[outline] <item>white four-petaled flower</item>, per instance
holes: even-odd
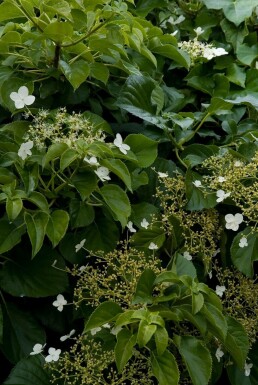
[[[244,367],[245,372],[245,376],[249,376],[250,375],[251,369],[253,366],[253,364],[251,363],[248,364],[246,361]]]
[[[157,244],[156,244],[153,242],[150,243],[148,248],[151,250],[157,250],[158,248]]]
[[[133,233],[137,231],[136,230],[133,226],[133,222],[131,221],[130,220],[127,224],[127,229],[128,227],[129,231]]]
[[[109,180],[111,180],[110,175],[109,177],[109,172],[108,168],[107,168],[103,166],[100,167],[96,169],[98,170],[94,171],[99,178],[102,182]]]
[[[216,351],[215,354],[216,357],[219,362],[221,361],[219,360],[223,357],[224,353],[221,348],[221,346],[219,346]]]
[[[48,350],[48,354],[49,353],[45,358],[46,363],[47,362],[58,361],[61,351],[61,349],[56,349],[52,347],[51,346]]]
[[[217,285],[216,287],[216,291],[215,289],[217,295],[221,297],[222,297],[226,289],[226,288],[225,286],[221,286]]]
[[[33,346],[33,351],[29,354],[31,355],[35,355],[40,354],[43,350],[45,345],[43,345],[38,343]]]
[[[140,224],[141,226],[142,227],[146,229],[148,228],[149,224],[149,222],[145,219],[147,218],[143,218],[143,219]]]
[[[231,229],[229,230],[237,231],[239,227],[239,226],[243,221],[243,215],[239,213],[238,213],[234,215],[233,214],[229,214],[225,215],[226,225],[226,229]]]
[[[72,329],[69,334],[65,335],[60,337],[60,341],[64,342],[66,340],[70,338],[75,334],[75,329]]]
[[[185,251],[183,254],[183,256],[186,260],[191,261],[192,259],[192,257],[188,251]]]
[[[192,182],[195,187],[201,187],[202,186],[202,182],[200,180],[196,180]]]
[[[24,108],[25,105],[29,105],[33,104],[35,100],[35,96],[31,95],[29,95],[29,91],[27,87],[25,86],[21,86],[18,90],[18,92],[11,92],[10,97],[13,102],[14,100],[15,106],[17,109]]]
[[[18,151],[18,156],[24,160],[29,156],[32,155],[31,149],[33,148],[33,141],[27,141],[29,142],[22,143]]]
[[[230,196],[230,191],[229,193],[225,193],[225,191],[223,190],[218,190],[216,193],[217,198],[216,201],[217,203],[218,201],[218,203],[223,201],[225,199]]]
[[[196,27],[198,28],[194,29],[195,34],[196,32],[197,37],[201,35],[204,31],[201,27]]]
[[[58,294],[60,295],[57,295],[57,299],[53,302],[53,306],[57,307],[57,310],[61,312],[63,309],[63,305],[64,307],[67,303],[67,302],[62,294]]]
[[[75,251],[76,253],[83,248],[86,241],[86,239],[83,239],[81,242],[76,245],[75,246]]]
[[[166,172],[167,173],[162,172],[158,172],[158,176],[161,178],[165,178],[168,177],[168,173]]]
[[[239,242],[239,247],[242,248],[247,247],[248,246],[248,242],[246,237],[242,237]]]
[[[126,144],[123,143],[122,137],[119,133],[115,135],[117,136],[116,137],[113,143],[114,143],[115,146],[119,148],[119,150],[124,154],[128,154],[126,153],[130,150],[130,146]]]
[[[90,158],[85,157],[84,160],[85,161],[91,165],[95,166],[99,166],[99,163],[96,157],[95,156],[91,156]]]

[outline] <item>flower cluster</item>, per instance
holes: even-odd
[[[208,44],[201,42],[197,41],[197,36],[195,39],[187,41],[179,42],[178,45],[180,48],[188,53],[191,59],[192,65],[201,58],[203,58],[207,60],[210,60],[216,57],[228,54],[228,52],[223,48],[217,48],[212,45],[213,44]]]
[[[33,122],[30,126],[28,131],[25,136],[25,141],[32,141],[37,149],[42,149],[54,143],[64,143],[73,148],[77,148],[80,140],[90,144],[99,141],[104,141],[105,136],[101,130],[96,130],[89,121],[83,114],[77,113],[68,114],[65,108],[59,108],[55,113],[44,110],[39,111],[37,115],[34,118]]]

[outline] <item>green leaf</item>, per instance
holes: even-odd
[[[239,368],[243,368],[249,349],[249,342],[248,337],[242,325],[238,321],[231,317],[227,316],[228,332],[225,340],[224,345],[229,352]]]
[[[237,234],[234,239],[231,246],[230,252],[232,261],[239,270],[246,275],[251,278],[253,277],[254,273],[253,263],[258,260],[257,249],[258,251],[258,234],[251,231],[253,230],[249,227],[243,231]],[[247,239],[248,245],[242,248],[239,245],[240,240],[244,237],[248,238]]]
[[[6,303],[3,309],[3,319],[4,323],[3,342],[1,349],[7,358],[10,362],[15,363],[21,359],[27,357],[32,350],[35,343],[45,344],[45,332],[39,324],[32,315],[28,312],[23,311],[15,305],[10,303]]]
[[[106,159],[102,160],[101,164],[106,167],[120,178],[125,184],[128,189],[132,192],[131,177],[128,169],[124,163],[119,159]]]
[[[50,216],[47,224],[46,233],[48,237],[52,243],[53,247],[57,247],[56,246],[61,240],[64,236],[67,230],[69,222],[69,216],[67,212],[63,210],[55,210]]]
[[[73,177],[72,177],[71,181],[79,193],[83,201],[90,196],[93,191],[97,188],[97,179],[96,174],[90,171],[83,171],[85,172],[78,173]]]
[[[246,73],[244,68],[238,66],[237,64],[233,63],[227,68],[227,77],[229,81],[244,88],[245,87]]]
[[[39,211],[32,215],[30,213],[26,212],[24,216],[25,221],[27,228],[28,234],[31,242],[32,248],[32,259],[36,255],[41,248],[43,244],[44,238],[46,233],[46,229],[49,217],[49,215],[44,212]]]
[[[154,336],[157,350],[157,355],[160,356],[164,353],[168,345],[168,340],[169,338],[168,333],[165,327],[160,327],[158,326]]]
[[[205,300],[205,304],[201,310],[201,314],[204,314],[206,318],[209,323],[209,330],[218,338],[223,341],[224,341],[227,334],[227,332],[228,328],[226,319],[220,310],[215,306],[209,302]]]
[[[179,383],[179,371],[175,358],[173,354],[167,350],[165,350],[165,351],[162,355],[158,355],[155,351],[151,352],[151,364],[153,375],[157,378],[159,385],[178,385]]]
[[[135,10],[136,14],[143,18],[149,14],[153,9],[158,8],[162,8],[167,6],[167,1],[165,0],[139,0],[138,2],[137,0],[136,8]]]
[[[126,138],[124,142],[125,143],[130,146],[130,148],[136,156],[140,167],[149,167],[155,160],[157,156],[157,147],[158,143],[155,141],[141,134],[131,134],[126,137]]]
[[[237,59],[242,63],[246,65],[251,66],[252,62],[257,58],[258,54],[258,44],[257,44],[250,46],[246,44],[241,44],[237,49],[236,54],[237,52]]]
[[[63,171],[72,163],[76,160],[79,156],[76,150],[70,148],[63,152],[60,159],[60,170]]]
[[[10,222],[14,221],[18,216],[23,208],[23,204],[22,199],[18,198],[14,199],[7,198],[6,203],[6,211]]]
[[[199,312],[202,308],[204,304],[204,299],[202,294],[200,293],[192,293],[192,310],[193,314],[195,314]]]
[[[64,61],[60,59],[59,64],[59,65],[63,73],[67,79],[71,84],[75,90],[86,80],[90,73],[90,67],[88,63],[84,60],[79,60],[74,62],[70,65]]]
[[[174,341],[181,355],[186,366],[192,381],[193,385],[207,385],[211,375],[212,365],[212,359],[208,349],[203,346],[202,342],[198,339],[194,337],[190,336],[182,336],[174,335]]]
[[[187,275],[193,278],[195,278],[197,275],[196,269],[192,261],[187,260],[182,254],[178,253],[176,253],[173,259],[173,264],[171,270],[179,276],[183,275]]]
[[[223,9],[223,11],[227,19],[231,21],[237,26],[238,26],[247,18],[251,16],[253,10],[257,5],[258,7],[258,1],[256,0],[220,0],[219,2],[215,0],[203,0],[203,1],[207,8],[212,9]]]
[[[140,348],[142,348],[147,345],[147,344],[150,340],[156,331],[157,327],[157,325],[151,324],[149,324],[145,319],[141,320],[139,325],[137,337],[137,342]]]
[[[0,183],[3,184],[8,184],[12,182],[15,178],[15,176],[12,172],[7,169],[3,167],[0,167]]]
[[[34,204],[41,210],[47,212],[49,211],[49,208],[47,200],[44,195],[36,191],[32,191],[26,198],[26,200]]]
[[[69,207],[69,211],[71,223],[71,226],[73,229],[90,225],[93,221],[95,217],[95,212],[93,206],[89,205],[84,201],[79,200],[81,199],[71,199],[70,202]]]
[[[126,194],[119,186],[111,184],[103,186],[100,190],[100,193],[105,202],[110,209],[113,215],[114,219],[119,221],[121,223],[122,227],[125,227],[128,222],[128,219],[131,213],[131,208],[129,200]]]
[[[232,103],[229,102],[217,97],[215,97],[211,99],[211,102],[209,106],[206,111],[209,115],[213,115],[215,114],[219,115],[221,114],[225,114],[225,111],[227,111],[231,110],[233,106]]]
[[[35,298],[56,295],[67,289],[68,283],[67,275],[65,272],[65,264],[60,255],[49,247],[44,246],[34,259],[30,260],[28,253],[24,252],[23,258],[16,257],[15,260],[9,260],[5,262],[1,271],[0,272],[0,285],[3,290],[12,295],[17,297],[24,296]],[[52,266],[55,260],[57,268],[53,267]]]
[[[161,55],[173,60],[177,63],[186,68],[187,69],[189,69],[191,61],[189,55],[185,52],[172,45],[168,44],[164,44],[164,45],[157,46],[152,49],[153,52],[157,54]]]
[[[44,30],[44,35],[48,38],[54,41],[59,44],[63,42],[65,40],[73,35],[73,29],[72,25],[68,22],[55,21],[53,22],[48,24]]]
[[[50,161],[60,157],[62,153],[66,151],[68,147],[66,144],[62,143],[57,143],[53,144],[49,147],[47,152],[43,159],[42,166],[44,169],[46,166]]]
[[[23,225],[16,227],[15,225],[11,224],[7,220],[1,219],[0,222],[0,252],[1,254],[6,252],[13,248],[13,247],[21,241],[21,236],[25,233],[26,229],[24,225]]]
[[[132,302],[134,304],[142,303],[143,304],[151,304],[153,299],[152,296],[153,287],[156,276],[154,272],[153,271],[149,269],[145,269],[143,273],[141,275],[139,279],[136,287],[136,291]]]
[[[164,105],[165,99],[164,91],[163,90],[160,86],[156,86],[152,92],[151,96],[151,100],[152,104],[157,106],[157,110],[156,111],[157,115],[159,114],[162,109]]]
[[[194,144],[188,145],[182,153],[182,159],[188,163],[192,167],[202,163],[204,160],[214,155],[218,152],[218,147],[213,145]]]
[[[114,319],[117,315],[123,312],[123,311],[120,306],[116,303],[110,301],[106,301],[99,305],[93,312],[86,323],[84,331],[87,332],[94,328],[99,327],[106,323],[108,323]]]
[[[192,211],[193,210],[200,210],[204,208],[212,208],[217,204],[216,201],[216,194],[212,192],[203,192],[201,187],[197,187],[192,183],[196,180],[201,180],[201,178],[198,174],[193,172],[189,169],[186,173],[185,184],[186,182],[186,196],[188,200],[188,202],[186,208]]]
[[[89,250],[96,251],[102,250],[106,252],[109,252],[115,249],[119,240],[119,231],[117,225],[113,219],[107,218],[105,216],[101,215],[97,212],[95,216],[94,222],[88,226],[85,232],[86,241],[86,245]]]
[[[0,4],[0,22],[7,21],[5,20],[10,20],[18,18],[23,18],[25,17],[23,12],[21,11],[19,7],[14,4],[10,2],[2,2],[4,3]]]
[[[136,233],[132,236],[132,240],[134,244],[138,247],[144,247],[148,249],[149,246],[151,242],[155,243],[158,247],[159,248],[162,246],[165,241],[165,230],[160,226],[151,226],[153,227],[146,229],[148,230],[141,230]]]
[[[109,78],[109,71],[107,67],[104,63],[99,63],[95,62],[90,65],[90,76],[91,76],[99,80],[105,84],[107,84],[107,82]]]
[[[47,372],[43,367],[42,362],[42,357],[36,356],[31,356],[24,359],[17,363],[17,364],[13,369],[8,377],[3,384],[4,385],[49,385],[50,383],[50,377]]]
[[[118,333],[117,338],[117,342],[115,348],[115,360],[117,368],[119,373],[121,373],[123,369],[133,354],[133,349],[136,343],[137,336],[126,329],[123,329]]]

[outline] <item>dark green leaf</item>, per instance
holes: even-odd
[[[139,279],[136,287],[136,291],[132,303],[135,304],[141,303],[144,304],[148,304],[152,303],[153,297],[152,299],[152,294],[154,282],[156,277],[155,273],[151,270],[149,269],[145,269],[143,273],[141,275]]]
[[[165,351],[168,345],[168,340],[169,338],[168,333],[165,327],[160,327],[158,326],[154,336],[155,336],[155,340],[157,352],[157,355],[162,355]]]
[[[36,255],[41,248],[43,244],[44,239],[46,232],[47,225],[49,217],[49,215],[44,212],[39,211],[32,215],[30,213],[26,212],[24,216],[25,221],[27,228],[28,234],[31,242],[32,248],[32,259]]]
[[[118,304],[115,303],[110,301],[106,301],[99,305],[97,309],[93,311],[85,326],[85,327],[84,331],[87,332],[94,328],[102,326],[102,325],[111,321],[119,314],[123,312],[121,308]]]
[[[117,368],[119,373],[121,373],[123,369],[133,354],[133,350],[134,346],[136,343],[137,336],[126,329],[123,329],[118,333],[117,338],[117,343],[115,347],[115,359]]]
[[[124,163],[119,159],[106,159],[102,160],[101,164],[106,167],[120,178],[125,184],[128,189],[132,192],[131,177],[128,169]]]
[[[14,225],[9,223],[9,221],[3,219],[1,220],[0,221],[0,253],[4,253],[8,251],[13,248],[16,244],[20,242],[21,238],[21,236],[25,233],[26,229],[24,225],[19,226],[17,227]]]
[[[252,279],[254,272],[253,265],[254,261],[258,261],[257,249],[258,251],[258,237],[257,233],[253,232],[251,228],[249,227],[236,235],[233,241],[230,249],[232,261],[237,268],[243,273]],[[244,247],[239,246],[241,238],[246,237],[248,245]]]
[[[67,79],[71,84],[75,90],[86,80],[90,73],[90,67],[88,63],[84,60],[79,60],[74,62],[70,65],[64,61],[60,59],[59,64],[61,69],[63,73]]]
[[[83,201],[90,196],[91,193],[96,189],[97,185],[97,178],[95,174],[90,171],[86,171],[81,173],[77,173],[71,180],[77,190],[80,194]]]
[[[67,212],[63,210],[55,210],[50,216],[47,224],[46,233],[48,237],[52,243],[53,247],[57,247],[56,246],[64,236],[67,230],[69,222],[69,216]]]
[[[159,385],[178,385],[179,381],[179,371],[175,358],[173,354],[167,350],[165,350],[165,351],[161,356],[154,352],[151,352],[151,364],[153,375],[157,378]]]
[[[151,165],[155,160],[157,156],[157,147],[158,143],[157,142],[152,140],[141,134],[132,134],[128,135],[124,142],[129,145],[131,150],[136,156],[140,167],[147,167]]]
[[[249,343],[247,335],[244,328],[243,328],[242,324],[233,318],[228,316],[227,318],[228,332],[224,344],[226,348],[230,353],[232,357],[238,366],[239,368],[243,368],[249,349]]]

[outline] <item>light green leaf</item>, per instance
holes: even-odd
[[[246,65],[251,66],[252,62],[258,57],[258,44],[257,44],[250,46],[246,44],[241,44],[237,49],[237,59],[242,63]]]
[[[25,213],[24,217],[27,228],[28,234],[31,242],[32,248],[32,259],[36,255],[41,248],[43,244],[44,238],[46,233],[46,229],[49,217],[49,215],[44,212],[39,211],[34,214],[31,214],[27,212]]]
[[[157,156],[157,147],[158,143],[155,141],[141,134],[131,134],[126,137],[126,138],[124,142],[125,143],[130,146],[131,151],[136,155],[140,167],[149,167],[155,160]]]
[[[168,340],[169,338],[168,333],[165,327],[162,327],[158,326],[154,336],[157,350],[157,355],[160,356],[164,353],[168,345]]]
[[[175,358],[173,354],[167,350],[165,350],[165,351],[162,355],[158,355],[155,351],[151,352],[151,364],[153,375],[157,378],[159,385],[178,385],[179,381],[179,371]]]
[[[64,236],[67,230],[69,222],[69,216],[67,212],[63,210],[55,210],[49,217],[48,223],[47,224],[46,233],[48,237],[52,243],[53,247],[57,247],[56,246],[61,240]]]
[[[192,293],[192,310],[193,314],[195,314],[199,312],[202,308],[204,304],[204,299],[202,294],[200,293]]]
[[[253,230],[249,227],[243,231],[237,234],[234,239],[232,243],[230,251],[231,253],[231,257],[232,261],[237,268],[243,273],[252,279],[254,272],[253,265],[254,261],[258,261],[258,256],[257,252],[258,248],[258,234],[251,231]],[[242,237],[247,237],[248,246],[243,247],[243,248],[239,246],[240,241]]]
[[[99,327],[106,323],[108,323],[114,319],[117,315],[123,312],[123,311],[120,306],[116,303],[111,301],[107,301],[102,303],[93,311],[93,312],[86,323],[84,331],[87,332],[94,328]]]
[[[55,21],[53,22],[48,24],[44,30],[44,35],[48,38],[54,41],[59,44],[63,42],[65,40],[73,35],[73,29],[72,24],[68,22]]]
[[[23,208],[23,204],[22,199],[18,198],[13,199],[9,198],[7,198],[6,203],[6,211],[10,222],[14,221],[18,216]]]
[[[99,80],[105,84],[107,84],[107,82],[109,78],[109,71],[107,66],[103,63],[102,63],[95,62],[90,65],[90,76],[91,76]]]
[[[50,377],[47,372],[47,371],[43,369],[42,362],[42,357],[36,356],[31,356],[24,359],[17,363],[18,364],[14,367],[9,376],[2,385],[33,385],[37,384],[38,385],[50,385]]]
[[[68,283],[67,275],[65,272],[65,264],[60,255],[49,247],[44,246],[34,259],[30,259],[28,253],[24,252],[22,260],[19,255],[13,260],[8,260],[4,265],[0,273],[0,285],[2,289],[13,296],[25,296],[34,298],[51,296],[52,295],[56,295],[67,289]],[[55,260],[57,268],[52,267]]]
[[[156,331],[158,325],[150,324],[145,320],[141,320],[139,325],[137,337],[137,342],[140,348],[142,348],[147,345],[147,344],[150,340]]]
[[[71,84],[75,90],[86,80],[90,73],[90,67],[88,63],[84,60],[81,59],[72,63],[71,65],[62,60],[60,60],[59,65],[63,73],[67,79]]]
[[[115,348],[115,359],[117,368],[119,373],[121,373],[123,369],[133,354],[133,349],[136,343],[137,338],[136,334],[131,334],[130,330],[124,329],[118,333],[117,338],[117,342]]]
[[[2,4],[0,4],[0,22],[7,21],[5,20],[10,20],[18,18],[25,18],[25,16],[23,12],[21,11],[19,7],[14,4],[10,2],[2,2]]]
[[[128,222],[128,219],[131,213],[131,208],[129,200],[126,194],[119,186],[111,184],[103,186],[100,190],[100,193],[107,206],[109,207],[115,220],[117,220],[121,223],[122,227],[125,227]]]
[[[120,178],[124,183],[128,189],[132,192],[131,177],[128,169],[124,163],[119,159],[105,159],[101,161],[101,165],[105,166],[106,167]]]
[[[136,291],[132,302],[134,304],[142,303],[143,304],[148,304],[152,303],[153,297],[152,299],[152,294],[154,282],[156,277],[155,273],[151,270],[149,269],[145,269],[143,273],[141,275],[139,279],[136,287]]]
[[[204,346],[200,340],[195,337],[189,336],[182,336],[174,335],[174,341],[184,361],[192,381],[193,385],[207,385],[211,375],[212,365],[212,359],[208,349]]]

